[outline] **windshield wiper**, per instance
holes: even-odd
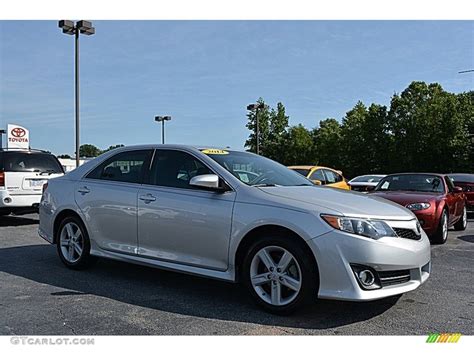
[[[257,187],[275,187],[278,185],[269,183],[264,183],[262,184],[258,184],[252,185],[250,186]]]

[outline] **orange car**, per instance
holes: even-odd
[[[297,172],[306,177],[318,185],[325,185],[331,187],[343,189],[350,190],[350,186],[347,184],[347,180],[343,177],[342,172],[337,170],[321,166],[289,166],[288,168]]]

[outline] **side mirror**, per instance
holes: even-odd
[[[223,190],[219,185],[219,178],[217,175],[213,174],[202,174],[204,175],[199,175],[195,176],[190,180],[189,185],[201,188],[215,190]]]
[[[320,180],[314,179],[316,180],[312,180],[312,182],[316,185],[322,185],[322,181]]]
[[[455,186],[453,190],[453,193],[462,193],[463,191],[463,189],[461,187],[457,186]]]

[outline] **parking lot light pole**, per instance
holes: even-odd
[[[58,24],[64,34],[73,35],[75,36],[75,141],[76,163],[76,167],[78,167],[80,162],[80,156],[79,152],[80,144],[80,136],[79,113],[79,35],[82,34],[87,35],[91,35],[95,34],[95,28],[93,27],[91,22],[82,20],[76,22],[68,20],[60,20]]]
[[[161,122],[162,124],[162,144],[166,143],[165,142],[165,121],[169,121],[171,120],[171,116],[156,116],[155,119],[156,122]]]
[[[256,154],[258,155],[260,154],[259,143],[259,110],[263,108],[264,108],[264,103],[253,103],[255,104],[250,104],[247,106],[247,110],[251,111],[255,111],[255,116],[256,120],[255,129],[256,149]]]
[[[3,134],[6,134],[6,130],[2,129],[0,129],[0,151],[3,147]]]

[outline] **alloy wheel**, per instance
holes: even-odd
[[[70,263],[74,263],[78,261],[81,257],[83,252],[84,246],[84,239],[81,230],[77,224],[73,222],[69,222],[64,225],[61,231],[60,238],[60,242],[61,252],[66,261]]]
[[[266,246],[259,250],[253,257],[250,268],[250,280],[255,291],[260,298],[267,303],[276,306],[283,306],[288,304],[294,300],[300,292],[302,283],[302,274],[300,266],[297,260],[290,252],[283,248],[278,246]]]
[[[443,213],[442,226],[442,232],[443,240],[446,240],[448,235],[448,221],[447,214],[445,213]]]

